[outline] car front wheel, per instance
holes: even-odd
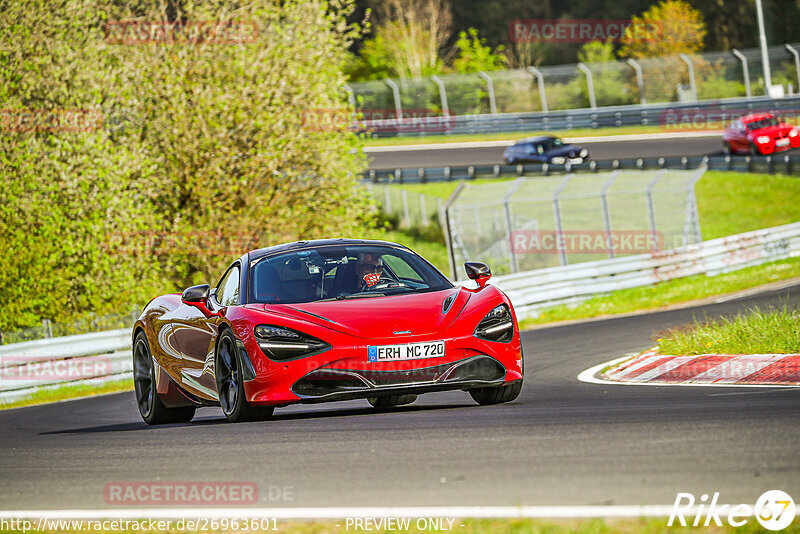
[[[227,329],[220,335],[217,345],[215,361],[216,381],[220,405],[226,418],[230,422],[257,421],[269,418],[274,411],[274,407],[251,406],[246,400],[243,381],[241,358],[238,353],[235,337],[231,331]]]
[[[469,390],[470,395],[478,404],[485,405],[499,404],[513,401],[518,397],[521,391],[523,380],[521,379],[512,383],[501,386],[478,388]]]

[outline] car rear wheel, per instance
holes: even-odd
[[[246,400],[243,382],[241,358],[238,353],[235,337],[230,330],[225,329],[220,336],[217,345],[215,363],[217,389],[219,397],[220,405],[226,418],[230,422],[257,421],[269,418],[273,413],[274,407],[251,406]]]
[[[731,147],[729,143],[723,141],[722,146],[722,150],[725,155],[731,155],[732,153]]]
[[[406,394],[404,395],[392,395],[377,397],[369,397],[368,400],[372,406],[379,409],[410,404],[417,400],[418,395],[412,394]]]
[[[521,391],[523,380],[519,380],[507,385],[496,387],[477,388],[469,390],[470,395],[478,404],[485,405],[489,405],[510,402],[516,399],[519,395]]]
[[[142,417],[146,423],[151,425],[184,422],[190,421],[194,417],[196,406],[169,408],[164,405],[155,389],[155,366],[145,333],[140,331],[135,338],[133,349],[133,370],[136,402]]]

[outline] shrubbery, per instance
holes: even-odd
[[[13,119],[28,111],[58,115],[64,108],[100,111],[103,123],[80,133],[46,126],[33,128],[7,119],[0,128],[0,169],[5,187],[0,188],[0,296],[3,302],[0,329],[9,330],[36,324],[44,318],[62,322],[90,310],[103,314],[146,302],[150,297],[194,283],[214,282],[222,267],[245,249],[294,239],[342,235],[364,223],[366,200],[355,186],[365,161],[350,151],[358,141],[341,126],[310,124],[311,110],[326,109],[346,121],[346,97],[341,91],[347,46],[359,30],[343,22],[352,9],[351,0],[283,2],[256,0],[233,12],[223,1],[173,2],[165,11],[137,2],[67,0],[59,3],[38,0],[24,3],[7,3],[0,7],[0,101]],[[117,44],[106,39],[107,22],[131,19],[167,24],[171,21],[248,21],[258,29],[253,38],[239,44],[201,42]]]

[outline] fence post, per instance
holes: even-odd
[[[751,98],[751,90],[747,58],[740,52],[736,49],[734,47],[731,51],[732,54],[741,61],[743,70],[743,75],[745,86],[746,94],[747,98]]]
[[[432,81],[437,84],[439,92],[440,100],[442,108],[442,112],[444,116],[448,117],[450,116],[445,84],[436,74],[431,76]]]
[[[591,109],[596,109],[596,103],[592,72],[586,65],[582,63],[578,63],[577,68],[582,71],[585,75],[587,83],[589,98],[590,105]]]
[[[355,112],[356,104],[355,95],[353,90],[351,86],[349,84],[345,83],[343,87],[346,92],[347,92],[348,96],[348,100],[350,105],[353,109]]]
[[[691,179],[687,187],[687,210],[684,231],[684,243],[688,244],[689,231],[692,232],[696,243],[702,242],[702,237],[699,222],[699,215],[696,198],[695,185],[702,177],[708,169],[707,166],[699,166],[695,174]]]
[[[424,193],[419,193],[419,204],[422,222],[423,227],[429,225],[427,212],[426,207],[426,201]]]
[[[3,333],[1,329],[0,330],[0,345],[2,345],[4,344],[3,337]]]
[[[497,114],[495,94],[493,82],[490,76],[484,71],[480,71],[478,74],[486,83],[489,94],[490,106],[490,111],[493,115]]]
[[[789,44],[785,44],[785,49],[793,56],[794,60],[795,68],[798,84],[798,88],[800,89],[800,52]]]
[[[53,337],[52,332],[52,324],[50,320],[48,319],[43,319],[42,322],[43,331],[45,339],[46,338],[51,338]]]
[[[611,239],[611,234],[612,230],[610,218],[610,213],[608,205],[608,200],[607,196],[608,190],[619,175],[620,171],[614,171],[610,174],[609,178],[603,186],[601,191],[601,195],[604,223],[606,234],[606,243],[608,246],[609,258],[614,258],[615,256],[613,241]]]
[[[536,67],[531,66],[527,68],[528,72],[532,74],[537,80],[537,85],[538,85],[541,104],[543,113],[548,113],[548,108],[545,89],[544,80],[543,74]]]
[[[387,78],[383,81],[391,88],[393,95],[398,124],[401,124],[403,119],[402,105],[399,92],[399,86],[392,80]]]
[[[411,225],[409,208],[407,194],[407,190],[402,188],[401,193],[404,222],[406,227],[409,228]]]
[[[389,186],[384,185],[384,212],[388,215],[392,215],[392,209],[391,196],[389,190]]]
[[[680,58],[687,64],[688,68],[690,86],[690,90],[693,98],[693,101],[696,102],[698,98],[697,93],[695,75],[693,62],[689,56],[684,53],[680,53]]]
[[[642,70],[640,64],[632,58],[627,59],[627,63],[634,69],[637,81],[637,84],[640,95],[640,104],[644,105],[646,102]]]
[[[452,225],[450,219],[450,208],[458,197],[465,186],[465,182],[461,181],[442,207],[441,212],[444,216],[444,225],[446,244],[448,251],[448,258],[450,265],[452,280],[457,281],[458,279],[455,262],[454,241],[452,234]]]
[[[509,252],[510,268],[512,273],[517,273],[519,270],[518,263],[512,239],[513,227],[513,220],[509,201],[514,194],[525,179],[523,178],[518,178],[511,186],[504,196],[503,201],[505,215],[506,233],[506,242],[509,248]]]
[[[574,174],[567,174],[553,195],[553,202],[556,232],[556,244],[559,249],[560,259],[561,265],[567,265],[568,261],[567,260],[566,252],[563,247],[563,242],[561,238],[563,234],[563,228],[560,207],[559,196],[566,187]]]
[[[667,171],[665,168],[657,173],[653,179],[648,185],[646,190],[646,194],[648,206],[648,211],[651,233],[651,235],[654,239],[657,235],[657,230],[653,200],[652,195],[652,191],[659,180]],[[657,252],[657,240],[653,239],[653,251]]]

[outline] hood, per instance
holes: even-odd
[[[751,131],[750,134],[754,137],[765,135],[774,138],[781,138],[788,137],[790,132],[794,127],[785,123],[780,123],[779,125],[766,127]]]
[[[565,157],[579,157],[582,147],[570,144],[566,145],[546,151],[545,154],[548,157],[556,157],[560,156]],[[572,153],[573,155],[569,155]]]
[[[404,335],[417,336],[433,334],[447,329],[462,311],[470,297],[470,293],[462,288],[453,288],[446,290],[422,293],[392,296],[293,304],[277,304],[265,305],[265,311],[283,314],[291,317],[362,338],[397,338],[399,332],[411,332]],[[446,313],[443,313],[444,302],[451,296],[453,300]]]

